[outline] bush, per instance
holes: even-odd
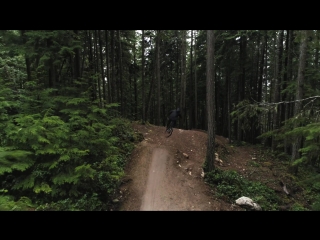
[[[235,171],[223,171],[216,168],[214,171],[207,173],[205,179],[211,186],[216,188],[218,195],[222,196],[226,196],[230,202],[233,202],[240,197],[245,196],[250,198],[261,206],[263,210],[276,210],[280,200],[274,191],[263,184],[259,182],[253,182],[245,179],[241,176]]]
[[[0,211],[26,211],[34,209],[34,205],[29,198],[25,197],[21,197],[18,201],[14,202],[14,197],[9,195],[3,195],[1,196],[0,197]]]
[[[7,114],[7,118],[0,118],[0,135],[2,140],[0,150],[0,181],[10,194],[17,198],[26,196],[39,204],[39,209],[102,210],[107,207],[106,203],[111,200],[116,188],[119,186],[120,180],[124,173],[124,168],[127,158],[133,149],[136,136],[128,120],[114,116],[112,109],[118,104],[110,104],[101,109],[85,95],[76,97],[68,96],[57,96],[51,88],[37,93],[41,96],[42,101],[32,99],[34,92],[25,95],[23,109],[18,110],[19,114],[9,116],[6,111],[2,114]],[[0,99],[0,105],[5,103],[6,96]],[[7,208],[11,209],[11,203],[9,199]],[[32,81],[27,83],[32,86]],[[25,91],[29,91],[27,85]],[[42,103],[45,98],[46,104]]]

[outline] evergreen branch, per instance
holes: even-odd
[[[285,103],[286,104],[291,103],[300,102],[311,99],[313,100],[309,102],[313,102],[316,98],[320,98],[320,96],[311,96],[313,97],[309,97],[304,99],[289,101],[285,101],[274,103],[266,103],[258,102],[253,99],[253,101],[259,105],[259,106],[263,105],[262,106],[264,105],[269,106],[281,104]]]

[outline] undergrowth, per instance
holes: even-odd
[[[265,185],[259,182],[250,181],[244,178],[235,171],[229,170],[224,171],[219,169],[214,170],[206,174],[205,180],[211,187],[216,188],[219,197],[224,196],[231,202],[233,202],[240,197],[245,196],[250,198],[261,206],[262,210],[266,211],[277,210],[281,200],[273,190],[269,188]]]

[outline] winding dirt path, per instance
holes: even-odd
[[[143,141],[137,145],[127,166],[126,171],[127,176],[123,184],[120,188],[123,195],[120,206],[120,211],[208,211],[232,210],[231,204],[218,199],[214,195],[201,176],[203,163],[205,159],[205,154],[206,134],[202,132],[185,130],[175,129],[171,137],[166,138],[164,132],[164,127],[136,125],[136,130],[142,133],[144,137]],[[188,154],[187,158],[184,154]]]
[[[165,192],[164,190],[166,186],[165,184],[166,176],[166,170],[168,163],[168,152],[166,149],[156,148],[153,152],[152,157],[152,161],[148,176],[146,191],[144,195],[142,200],[142,204],[140,210],[152,210],[157,209],[161,210],[166,208],[167,202],[166,196],[160,194]]]
[[[243,209],[233,204],[227,199],[223,197],[218,198],[215,191],[210,188],[204,181],[202,174],[203,165],[205,161],[207,138],[207,134],[200,130],[185,130],[174,128],[173,134],[168,138],[166,138],[165,131],[165,127],[150,125],[141,125],[137,123],[132,123],[136,132],[141,134],[143,140],[136,145],[126,166],[125,175],[116,197],[117,201],[113,208],[119,211],[243,211]],[[284,173],[283,165],[275,163],[273,156],[268,156],[264,148],[255,147],[248,144],[241,146],[235,146],[232,144],[228,144],[228,139],[216,135],[215,142],[215,149],[223,161],[219,161],[215,162],[216,167],[225,170],[231,170],[236,172],[249,180],[262,182],[275,191],[281,197],[288,199],[278,181],[283,181],[287,183],[287,186],[294,186],[290,179]],[[302,190],[296,190],[295,199],[302,198]],[[279,209],[288,209],[288,202],[286,206],[280,206]],[[292,198],[291,205],[296,203],[293,197]]]

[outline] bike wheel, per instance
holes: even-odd
[[[170,124],[169,128],[166,129],[166,137],[170,137],[171,136],[173,131],[172,124]]]

